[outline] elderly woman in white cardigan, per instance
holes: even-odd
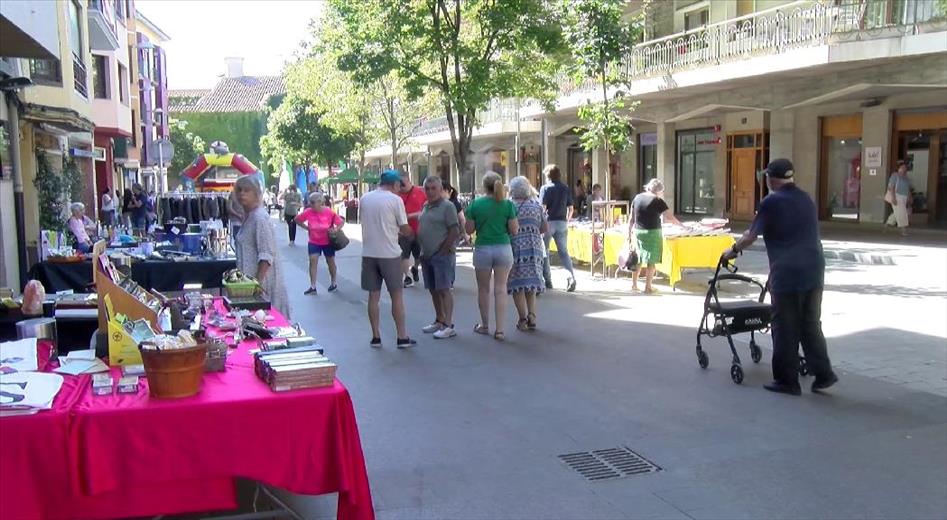
[[[290,315],[288,300],[280,259],[276,244],[274,226],[264,205],[262,188],[257,177],[247,175],[239,178],[233,187],[233,197],[244,214],[242,224],[235,240],[237,260],[237,267],[244,273],[257,279],[270,301],[271,305],[288,319]]]

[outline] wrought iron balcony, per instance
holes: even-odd
[[[631,80],[656,76],[763,55],[776,55],[797,48],[822,45],[836,41],[866,39],[887,34],[892,31],[910,34],[918,30],[918,24],[944,21],[944,13],[939,13],[934,2],[922,0],[895,1],[843,0],[837,4],[825,2],[802,1],[639,44],[633,48],[624,65],[626,77]]]
[[[499,122],[512,122],[517,120],[517,103],[515,99],[505,99],[503,100],[495,100],[491,102],[488,108],[479,112],[477,120],[478,126]],[[412,133],[412,135],[417,136],[427,135],[447,131],[449,128],[446,116],[442,116],[435,118],[429,119],[420,123]]]
[[[77,56],[73,55],[74,88],[76,92],[84,97],[88,98],[88,73],[85,65]]]

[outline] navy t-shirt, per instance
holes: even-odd
[[[806,193],[791,183],[773,191],[761,201],[759,210],[750,228],[763,235],[769,260],[771,292],[776,293],[801,292],[823,287],[825,264],[819,232],[817,212],[814,202]]]
[[[567,220],[567,207],[573,205],[572,189],[560,182],[552,182],[545,185],[541,188],[540,198],[541,202],[547,209],[547,220],[554,221],[563,221]]]

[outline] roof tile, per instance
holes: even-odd
[[[208,112],[212,113],[231,112],[251,112],[263,110],[267,101],[274,95],[285,93],[285,85],[281,76],[245,76],[233,78],[221,78],[212,90],[200,89],[174,90],[169,91],[170,105],[170,112]]]

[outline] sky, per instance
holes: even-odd
[[[275,75],[280,73],[285,63],[291,60],[301,41],[307,38],[309,21],[321,13],[323,2],[306,0],[136,0],[137,9],[170,37],[170,41],[163,43],[167,55],[169,89],[212,88],[225,71],[224,57],[244,57],[244,75]]]

